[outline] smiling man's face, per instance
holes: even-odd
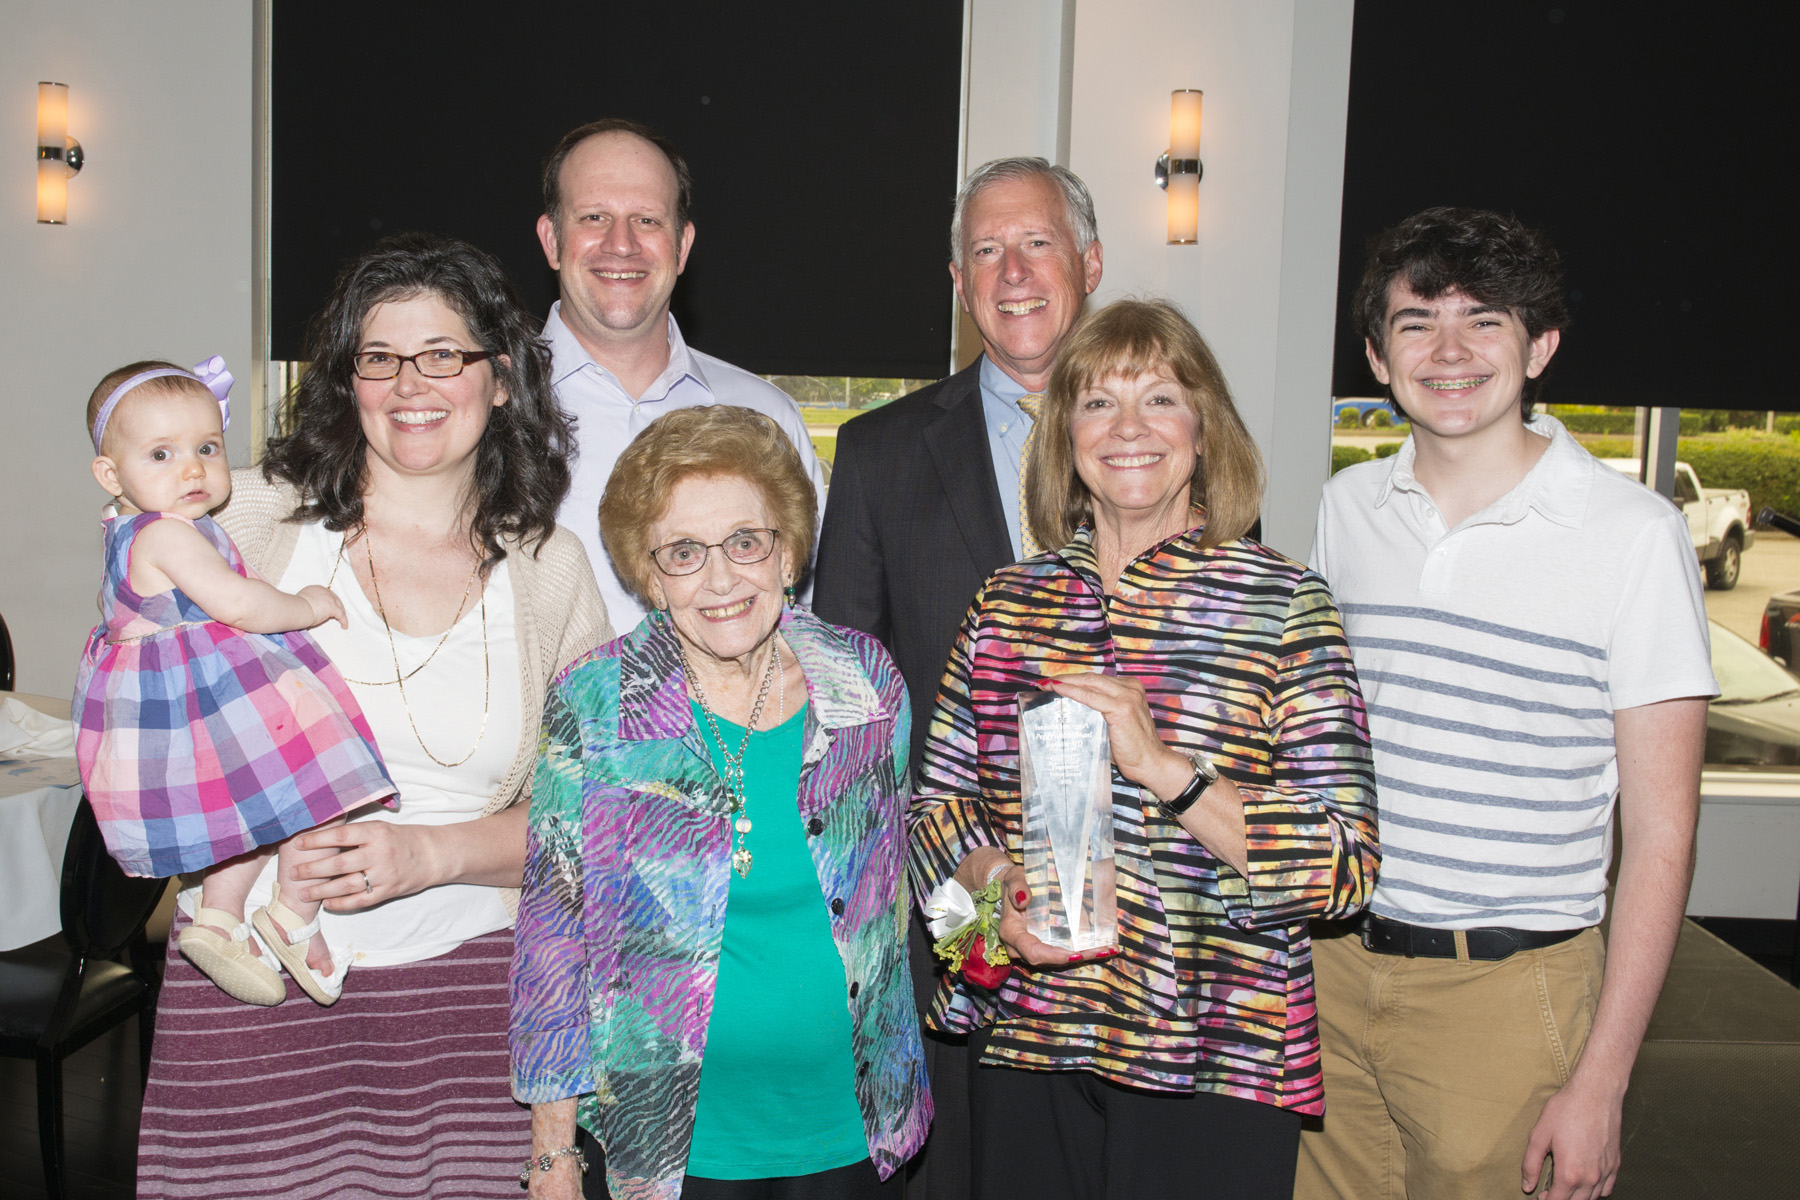
[[[1455,438],[1478,434],[1502,422],[1519,423],[1521,398],[1526,382],[1542,373],[1559,344],[1559,331],[1551,329],[1533,339],[1522,320],[1509,309],[1484,304],[1457,290],[1429,299],[1417,295],[1399,281],[1390,287],[1384,331],[1385,345],[1366,344],[1367,355],[1378,381],[1390,387],[1395,400],[1411,420],[1415,430],[1437,438]]]
[[[633,134],[623,131],[600,134],[585,140],[570,153],[561,170],[561,210],[554,224],[549,214],[539,218],[538,235],[548,263],[560,276],[563,321],[590,352],[621,342],[662,335],[675,282],[684,269],[694,234],[693,225],[675,228],[676,174],[659,148]]]
[[[995,182],[970,198],[964,211],[962,259],[950,267],[958,296],[980,331],[987,357],[1023,386],[1042,392],[1061,344],[1078,317],[1083,300],[1100,282],[1102,262],[1100,243],[1079,250],[1061,190],[1048,177],[1032,176]]]

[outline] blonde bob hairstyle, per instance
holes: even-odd
[[[1026,479],[1026,505],[1029,524],[1043,547],[1065,546],[1080,525],[1093,523],[1092,496],[1076,471],[1070,421],[1081,392],[1114,376],[1129,379],[1158,369],[1179,381],[1196,416],[1199,448],[1190,486],[1190,504],[1205,509],[1206,523],[1201,545],[1210,549],[1246,535],[1259,515],[1263,484],[1262,460],[1233,403],[1218,363],[1196,328],[1173,304],[1162,300],[1125,299],[1096,310],[1077,324],[1058,354],[1049,383]]]
[[[679,409],[660,417],[639,433],[620,456],[604,491],[598,514],[603,543],[625,587],[646,607],[655,607],[651,585],[656,573],[649,542],[651,526],[667,513],[675,487],[690,477],[742,478],[761,491],[778,532],[777,551],[788,551],[797,577],[810,561],[817,511],[816,493],[795,446],[772,418],[747,408],[725,405]]]

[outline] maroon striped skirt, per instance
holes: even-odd
[[[512,930],[506,929],[470,941],[449,954],[412,964],[351,969],[342,999],[329,1010],[316,1005],[289,979],[287,1001],[273,1008],[243,1004],[229,998],[176,952],[174,936],[188,921],[178,918],[170,943],[140,1130],[137,1195],[148,1200],[207,1197],[458,1198],[521,1196],[517,1175],[530,1150],[530,1112],[511,1099],[507,1034]]]

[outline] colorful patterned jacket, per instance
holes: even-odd
[[[1337,609],[1320,576],[1256,543],[1243,540],[1203,551],[1197,528],[1159,544],[1125,567],[1112,598],[1105,596],[1087,530],[1061,550],[1001,569],[980,591],[955,645],[939,695],[910,821],[913,887],[923,898],[977,846],[996,845],[1021,855],[1016,696],[1051,675],[1092,668],[1141,680],[1163,741],[1184,753],[1203,749],[1244,794],[1249,878],[1218,860],[1115,769],[1112,777],[1120,956],[1069,970],[1015,971],[995,993],[946,980],[928,1017],[932,1026],[956,1032],[992,1025],[986,1060],[1041,1070],[1088,1070],[1119,1084],[1164,1091],[1222,1093],[1315,1115],[1324,1109],[1307,920],[1350,915],[1365,905],[1379,864],[1374,786],[1365,713]]]
[[[545,708],[542,753],[533,785],[525,881],[516,933],[510,1039],[514,1096],[527,1104],[579,1096],[578,1121],[600,1138],[614,1200],[679,1196],[685,1174],[726,913],[731,835],[728,795],[694,726],[677,646],[668,621],[653,615],[629,634],[576,661],[553,682]],[[796,819],[805,823],[834,940],[844,965],[857,1091],[872,1160],[885,1179],[920,1147],[932,1116],[916,1010],[906,965],[905,806],[911,718],[904,683],[882,646],[864,634],[827,625],[803,610],[788,610],[780,628],[806,676],[810,701]]]

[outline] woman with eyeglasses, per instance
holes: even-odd
[[[288,877],[263,872],[249,903],[267,907],[300,977],[355,962],[342,995],[327,1009],[308,1000],[317,981],[288,982],[286,999],[270,1008],[218,1003],[216,989],[178,954],[169,955],[141,1129],[139,1196],[312,1195],[475,1197],[515,1190],[530,1118],[512,1102],[505,1040],[517,889],[524,875],[528,784],[536,764],[541,705],[555,672],[613,635],[581,542],[554,521],[569,482],[570,427],[550,392],[550,355],[494,259],[464,243],[414,233],[386,241],[347,267],[313,329],[310,364],[260,468],[236,472],[231,500],[216,516],[255,571],[284,590],[318,584],[340,597],[349,622],[314,634],[359,701],[399,792],[396,806],[302,835],[313,859]],[[319,949],[284,901],[321,901]],[[252,945],[260,962],[274,964],[273,942]]]
[[[746,408],[719,406],[674,411],[650,424],[621,455],[600,505],[601,536],[627,587],[653,611],[636,630],[582,658],[553,682],[532,796],[525,889],[519,915],[511,1028],[514,1095],[533,1108],[532,1160],[523,1177],[535,1198],[583,1194],[577,1122],[593,1135],[605,1165],[587,1178],[588,1195],[849,1200],[899,1195],[901,1166],[923,1141],[932,1112],[906,959],[905,831],[910,723],[904,680],[874,638],[823,623],[791,600],[812,545],[817,500],[797,452],[775,421]]]

